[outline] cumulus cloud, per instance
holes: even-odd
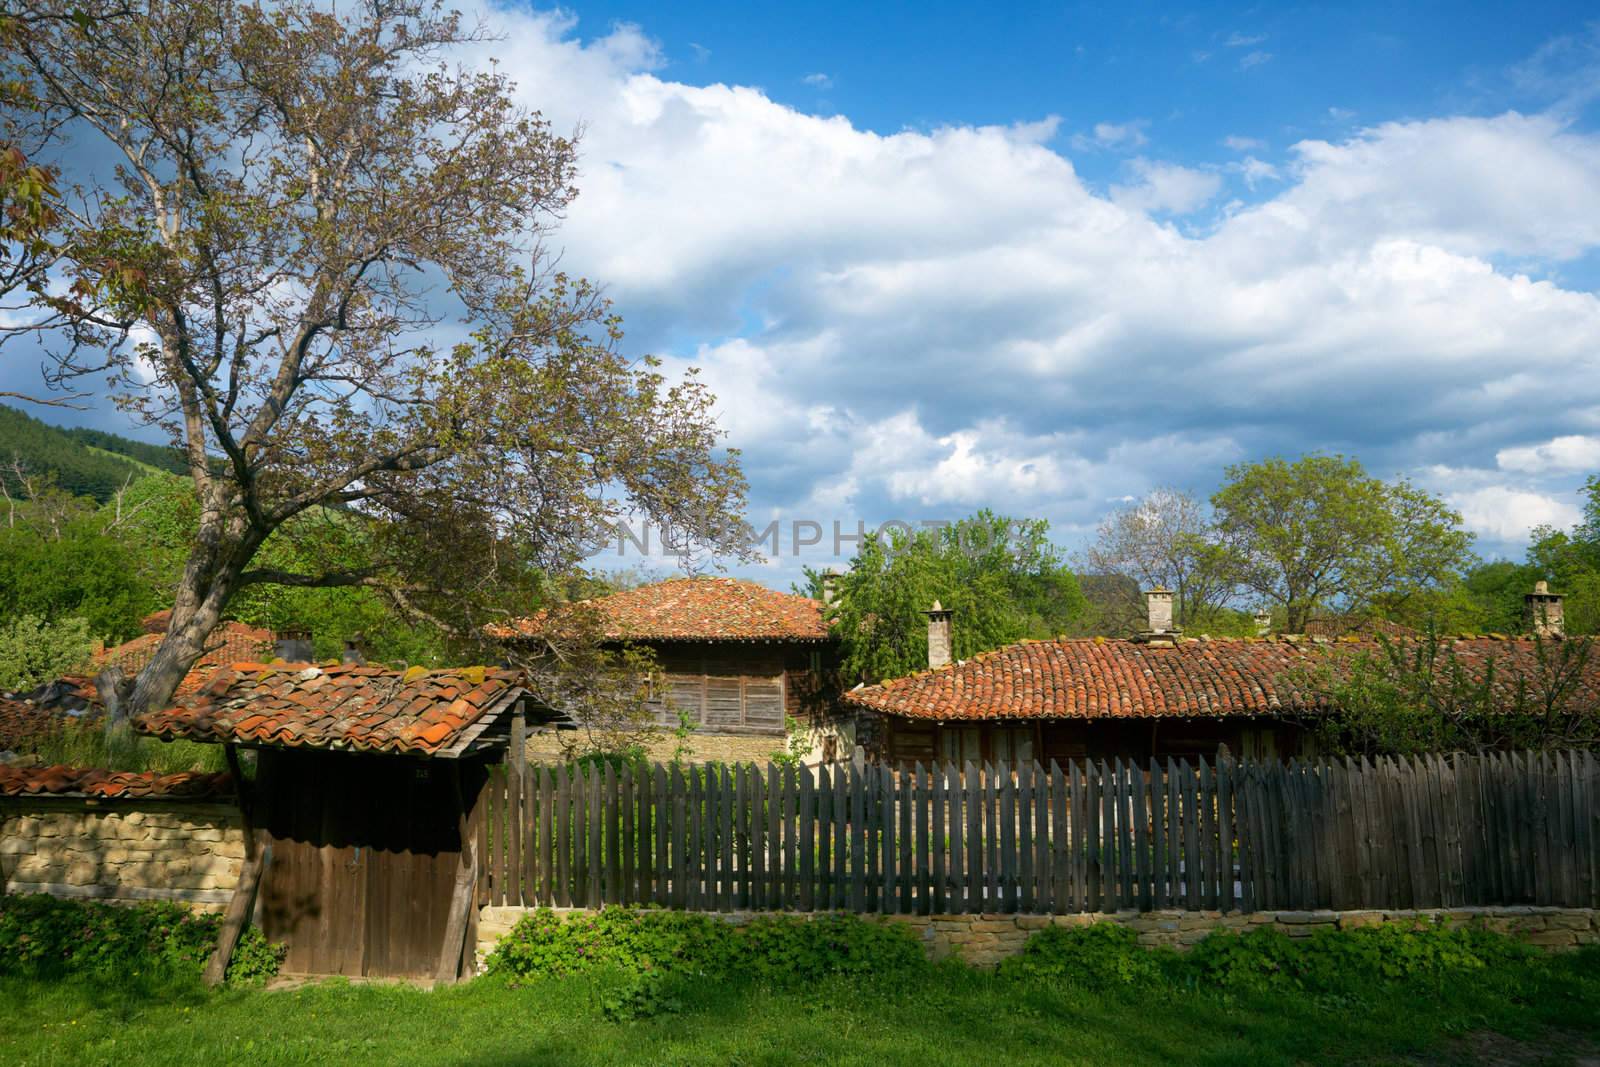
[[[1452,496],[1449,501],[1462,515],[1466,526],[1505,542],[1525,541],[1533,527],[1545,525],[1561,528],[1575,524],[1582,517],[1576,507],[1540,493],[1503,486],[1491,486]]]
[[[1127,168],[1134,180],[1130,185],[1112,185],[1110,192],[1113,202],[1133,210],[1148,213],[1186,214],[1195,210],[1215,197],[1221,187],[1221,178],[1216,174],[1168,163],[1139,158],[1130,161]]]
[[[824,73],[817,72],[805,75],[801,80],[805,84],[812,87],[820,89],[828,89],[833,87],[834,82],[832,77]]]
[[[911,507],[946,509],[981,504],[1048,517],[1064,530],[1090,526],[1110,501],[1162,484],[1211,485],[1227,461],[1323,448],[1355,453],[1385,475],[1446,463],[1496,474],[1494,479],[1448,486],[1486,537],[1519,539],[1533,522],[1570,517],[1556,467],[1497,467],[1497,455],[1552,438],[1552,426],[1597,429],[1582,413],[1600,408],[1600,299],[1531,270],[1583,256],[1600,244],[1600,139],[1548,117],[1515,113],[1393,122],[1295,145],[1284,167],[1249,158],[1210,170],[1136,157],[1106,193],[1080,179],[1072,154],[1136,150],[1149,142],[1144,122],[1102,123],[1055,151],[1053,120],[878,133],[790,108],[747,86],[689,84],[663,74],[658,50],[637,28],[622,26],[585,42],[569,22],[547,15],[495,10],[507,39],[484,46],[558,128],[583,127],[581,193],[560,233],[568,267],[604,281],[630,326],[629,348],[665,352],[669,371],[697,365],[717,392],[730,443],[742,448],[759,515],[823,507],[873,514]],[[1273,191],[1191,229],[1167,221],[1211,204],[1230,170]]]
[[[1503,470],[1535,474],[1570,472],[1600,472],[1600,436],[1578,435],[1563,435],[1540,444],[1511,447],[1499,450],[1496,455],[1497,464]]]
[[[1265,142],[1260,139],[1234,135],[1230,135],[1221,142],[1225,147],[1237,152],[1246,152],[1266,148]]]

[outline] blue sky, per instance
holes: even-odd
[[[982,507],[1049,519],[1065,548],[1080,546],[1107,511],[1160,485],[1212,491],[1226,464],[1317,450],[1355,453],[1378,475],[1409,477],[1459,507],[1485,555],[1520,554],[1530,526],[1575,520],[1578,484],[1600,468],[1600,24],[1582,4],[1390,4],[1163,8],[1087,5],[972,10],[946,5],[592,4],[556,10],[522,6],[481,9],[502,37],[460,58],[498,64],[558,127],[583,126],[581,193],[557,239],[569,265],[606,284],[629,328],[629,350],[662,354],[673,373],[696,367],[721,398],[720,416],[751,477],[751,521],[783,523],[782,559],[737,570],[783,586],[804,562],[835,563],[829,542],[792,555],[793,522],[943,521]]]

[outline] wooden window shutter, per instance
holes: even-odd
[[[745,679],[744,686],[745,722],[748,726],[766,728],[781,731],[784,725],[784,702],[782,677],[774,679]]]

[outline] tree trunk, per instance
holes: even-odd
[[[168,707],[181,682],[205,651],[205,644],[238,586],[238,578],[260,544],[259,539],[231,540],[203,530],[188,561],[177,594],[167,633],[150,662],[140,673],[125,704],[129,717]]]

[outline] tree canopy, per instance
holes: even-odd
[[[1015,520],[984,510],[953,525],[916,532],[892,530],[887,538],[873,537],[865,542],[846,573],[831,578],[812,568],[806,571],[810,595],[823,598],[825,584],[832,581],[835,604],[829,610],[841,643],[842,670],[848,682],[873,682],[910,673],[927,667],[927,620],[923,614],[936,600],[955,613],[952,625],[952,653],[958,660],[1026,638],[1057,637],[1081,616],[1086,604],[1076,580],[1048,539],[1048,524],[1042,520]]]
[[[1243,588],[1256,598],[1282,609],[1289,631],[1301,632],[1316,610],[1330,608],[1346,612],[1394,611],[1411,597],[1449,583],[1470,561],[1471,534],[1460,527],[1461,516],[1434,497],[1403,480],[1388,482],[1369,476],[1357,460],[1335,455],[1307,455],[1293,462],[1279,458],[1228,467],[1225,484],[1212,496],[1217,536]]]
[[[687,542],[738,549],[743,482],[734,456],[721,452],[709,395],[694,378],[669,383],[651,362],[622,355],[620,322],[593,284],[555,271],[544,244],[575,194],[576,142],[515,105],[506,75],[450,66],[451,49],[480,39],[456,14],[423,0],[327,6],[300,0],[263,6],[238,0],[127,5],[109,0],[23,0],[5,42],[8,67],[38,106],[14,119],[16,139],[47,129],[70,141],[76,160],[115,159],[116,167],[63,173],[54,272],[71,299],[37,298],[39,334],[61,377],[107,369],[126,409],[166,430],[185,458],[198,513],[163,645],[123,701],[131,712],[164,703],[236,596],[257,585],[369,588],[400,612],[465,636],[500,611],[524,611],[539,574],[571,567],[600,528],[626,512],[646,516]],[[290,558],[262,555],[274,535],[330,508],[360,516],[361,554],[339,557],[340,538],[305,537]]]

